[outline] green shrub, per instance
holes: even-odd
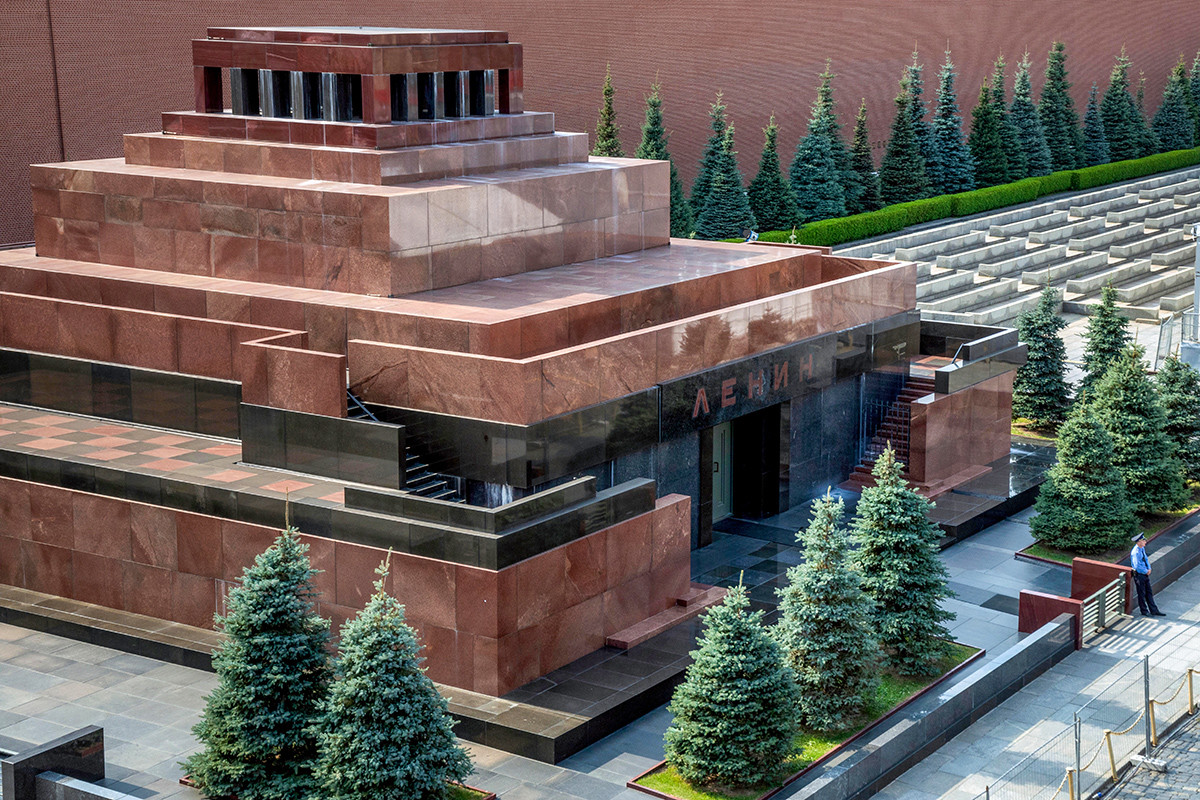
[[[1074,171],[1071,189],[1081,190],[1132,179],[1156,173],[1192,166],[1200,163],[1200,147],[1186,150],[1179,150],[1133,159],[1094,166]]]
[[[941,195],[930,198],[898,204],[891,207],[897,210],[903,210],[908,220],[907,224],[911,225],[945,218],[952,215],[952,201],[950,195]]]
[[[1069,191],[1071,188],[1074,171],[1067,170],[1053,173],[1039,178],[1042,184],[1039,196],[1046,196],[1052,194]]]
[[[951,195],[953,216],[965,216],[1034,200],[1041,196],[1042,179],[1036,177],[967,192]]]

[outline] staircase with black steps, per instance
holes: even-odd
[[[867,446],[863,461],[855,467],[848,479],[839,487],[858,492],[867,487],[874,485],[874,478],[871,473],[878,457],[890,443],[897,460],[906,465],[902,473],[907,475],[907,465],[910,453],[911,403],[934,392],[934,379],[922,377],[909,377],[900,393],[889,406],[879,426]]]
[[[432,499],[456,503],[465,503],[465,499],[459,492],[452,478],[432,471],[424,460],[410,448],[406,446],[404,469],[405,482],[402,491]],[[348,389],[347,394],[347,418],[380,422],[378,418],[355,396]]]

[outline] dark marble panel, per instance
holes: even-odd
[[[337,424],[340,419],[318,415],[281,411],[285,427],[285,468],[299,472],[330,477],[338,477],[339,468],[338,453],[338,435]]]
[[[30,369],[30,354],[22,352],[7,350],[0,350],[0,402],[6,402],[27,405],[31,404],[30,394],[31,390],[29,377]]]
[[[700,433],[697,431],[684,436],[661,443],[657,449],[657,467],[656,472],[659,496],[676,492],[694,498],[700,495],[701,474],[707,474],[700,468]],[[691,516],[692,546],[694,550],[698,545],[698,533],[700,529],[699,504],[694,501],[691,505]]]
[[[184,430],[196,430],[196,402],[195,379],[189,376],[158,372],[139,371],[131,375],[131,390],[133,413],[133,420],[141,424]]]
[[[240,427],[242,436],[242,459],[247,463],[284,468],[286,464],[286,417],[283,411],[273,408],[242,403],[239,408]]]
[[[37,790],[37,776],[43,772],[50,771],[89,782],[103,781],[105,777],[104,734],[102,728],[93,725],[85,727],[64,736],[4,758],[0,780],[3,797],[15,800],[31,799],[40,794]]]
[[[132,384],[131,372],[129,368],[106,364],[92,364],[91,369],[92,374],[91,387],[93,395],[92,401],[93,415],[116,420],[133,421]]]

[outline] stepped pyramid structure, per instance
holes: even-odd
[[[123,158],[33,166],[36,248],[0,252],[0,584],[191,626],[210,627],[231,582],[287,521],[299,527],[313,551],[321,612],[340,622],[366,602],[378,563],[393,549],[393,589],[422,635],[430,677],[444,685],[496,697],[606,647],[629,647],[694,614],[721,594],[691,583],[690,550],[708,543],[721,517],[773,515],[847,478],[875,431],[864,404],[892,402],[916,357],[944,358],[921,428],[954,444],[925,467],[932,480],[948,481],[1007,454],[1012,370],[1024,357],[1014,333],[966,325],[924,327],[915,308],[916,268],[911,263],[837,257],[824,248],[669,240],[668,163],[588,156],[587,135],[555,131],[553,115],[523,110],[522,48],[501,31],[217,27],[192,44],[196,109],[162,114],[162,131],[125,135]]]

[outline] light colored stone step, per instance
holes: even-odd
[[[950,255],[938,255],[937,260],[937,266],[945,268],[961,269],[971,267],[983,261],[1014,255],[1026,249],[1026,241],[1022,239],[1010,239],[990,243],[980,247]]]
[[[1140,204],[1134,207],[1119,211],[1111,211],[1106,214],[1106,222],[1110,224],[1123,224],[1144,219],[1166,213],[1174,209],[1174,200],[1169,198],[1162,200]]]
[[[1183,268],[1177,268],[1162,272],[1154,273],[1143,280],[1127,285],[1117,287],[1117,298],[1119,302],[1135,304],[1150,298],[1159,298],[1187,286],[1191,286],[1193,282],[1193,273],[1191,269]]]
[[[1072,294],[1092,295],[1111,282],[1115,286],[1151,272],[1151,263],[1147,260],[1134,260],[1114,264],[1107,269],[1102,270],[1080,277],[1069,279],[1066,284],[1066,291]]]
[[[896,260],[928,260],[941,254],[961,249],[985,244],[988,234],[984,231],[973,231],[966,234],[911,247],[902,247],[895,250],[893,256]]]
[[[1159,200],[1165,198],[1172,198],[1177,194],[1200,190],[1200,179],[1191,179],[1180,182],[1167,184],[1162,186],[1140,190],[1138,195],[1140,200],[1146,201],[1151,200]]]
[[[1073,238],[1067,243],[1070,250],[1083,252],[1100,250],[1109,248],[1115,244],[1120,244],[1144,234],[1144,226],[1140,222],[1129,225],[1109,228],[1101,232],[1080,238]]]
[[[1003,225],[993,225],[989,230],[989,235],[993,237],[1008,237],[1024,235],[1033,231],[1044,230],[1060,226],[1068,222],[1068,211],[1054,211],[1050,213],[1032,217]]]
[[[1191,223],[1200,222],[1200,205],[1192,207],[1186,207],[1164,215],[1144,220],[1144,224],[1149,229],[1157,229],[1182,228],[1189,227]]]
[[[1028,234],[1028,240],[1030,244],[1040,244],[1066,241],[1104,230],[1106,226],[1104,217],[1095,217],[1043,231],[1033,231]]]
[[[1196,246],[1192,241],[1186,241],[1173,249],[1154,253],[1150,258],[1152,264],[1156,266],[1189,266],[1195,264]]]
[[[1092,271],[1108,264],[1109,259],[1107,252],[1097,252],[1078,256],[1059,263],[1050,265],[1042,269],[1023,272],[1021,278],[1022,283],[1043,286],[1048,282],[1055,286],[1063,281]]]
[[[1194,288],[1188,288],[1185,291],[1169,294],[1162,297],[1159,302],[1159,307],[1161,311],[1172,312],[1182,311],[1193,307],[1194,303]]]
[[[1040,298],[1040,290],[1032,289],[1021,293],[1017,296],[999,303],[993,306],[974,310],[974,323],[978,325],[996,325],[1014,320],[1022,313],[1036,307]]]
[[[969,271],[950,271],[932,277],[927,280],[919,281],[916,288],[916,296],[918,300],[934,296],[957,289],[971,286],[975,281],[975,272]]]
[[[1113,258],[1131,258],[1147,256],[1155,252],[1169,250],[1185,239],[1182,230],[1175,229],[1166,231],[1125,244],[1114,244],[1109,249],[1109,255]]]
[[[1077,218],[1083,218],[1104,215],[1112,211],[1118,211],[1136,206],[1139,202],[1137,194],[1123,193],[1111,198],[1080,205],[1074,205],[1069,208],[1069,216]]]
[[[997,279],[984,283],[978,284],[973,288],[953,296],[930,301],[916,303],[919,309],[933,311],[954,311],[974,306],[1011,295],[1017,291],[1018,283],[1015,279]]]
[[[981,263],[978,268],[979,274],[992,277],[1006,276],[1025,271],[1028,268],[1040,266],[1066,258],[1068,248],[1064,245],[1054,245],[1027,252],[1002,261]]]
[[[1200,191],[1196,191],[1194,192],[1190,192],[1177,194],[1174,196],[1174,200],[1177,205],[1191,206],[1200,203]]]

